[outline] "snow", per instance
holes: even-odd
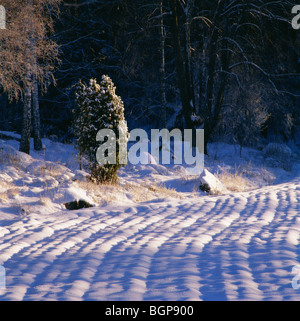
[[[5,267],[6,289],[0,289],[0,300],[296,300],[300,300],[296,269],[300,262],[300,177],[299,152],[294,150],[293,168],[289,171],[279,168],[265,166],[263,151],[243,148],[241,159],[237,147],[221,143],[209,145],[210,156],[205,159],[206,174],[219,174],[237,171],[252,183],[239,191],[227,190],[214,195],[210,195],[198,189],[200,182],[199,177],[188,176],[185,165],[161,165],[154,162],[147,165],[128,165],[119,171],[120,186],[91,186],[84,170],[80,170],[74,147],[44,139],[45,150],[41,152],[31,152],[31,156],[18,152],[18,142],[14,140],[0,142],[0,219],[0,267]],[[94,207],[69,212],[64,206],[64,202],[81,199],[93,203]]]

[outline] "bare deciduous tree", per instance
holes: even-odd
[[[32,113],[34,118],[34,131],[35,149],[40,150],[42,147],[40,133],[40,128],[38,97],[38,86],[42,91],[46,91],[48,85],[54,80],[53,73],[55,65],[58,61],[58,54],[57,45],[48,38],[49,32],[53,31],[53,23],[52,14],[59,11],[59,4],[62,0],[3,0],[2,4],[6,8],[7,14],[6,29],[0,31],[0,53],[1,57],[0,66],[0,84],[5,92],[7,92],[10,99],[23,99],[23,118],[21,138],[20,151],[30,154],[31,121]]]

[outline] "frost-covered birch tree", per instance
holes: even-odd
[[[36,150],[40,150],[42,146],[40,134],[40,126],[38,96],[38,88],[42,91],[46,91],[48,85],[54,80],[53,75],[54,68],[58,60],[58,49],[56,44],[50,40],[49,35],[53,30],[53,15],[58,14],[60,0],[3,0],[2,3],[6,10],[6,29],[0,31],[0,54],[2,58],[0,62],[0,85],[8,94],[11,99],[22,99],[23,103],[23,117],[20,147],[20,151],[30,154],[31,120],[33,115],[34,139],[34,146]]]

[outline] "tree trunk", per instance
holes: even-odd
[[[20,146],[20,151],[30,154],[31,117],[31,112],[33,116],[34,138],[34,150],[42,150],[42,143],[40,133],[40,117],[39,112],[38,89],[37,68],[36,45],[36,38],[35,38],[33,22],[32,23],[33,16],[28,17],[28,38],[26,44],[27,48],[26,52],[28,61],[27,72],[25,82],[24,104],[23,115],[22,134]],[[28,5],[32,7],[32,0],[28,0]]]
[[[11,126],[9,114],[10,114],[10,109],[8,105],[8,100],[6,92],[5,94],[4,92],[1,96],[2,113],[2,117],[0,121],[0,123],[3,129],[6,130],[11,130]]]
[[[194,85],[192,65],[191,58],[191,32],[190,28],[192,16],[192,11],[194,4],[194,0],[188,0],[186,3],[185,11],[186,17],[186,21],[184,26],[185,30],[185,65],[186,79],[188,80],[188,84],[189,96],[191,99],[193,112],[196,113],[195,104]]]
[[[20,146],[19,150],[25,153],[30,154],[30,147],[31,125],[31,111],[32,89],[32,85],[31,78],[29,74],[27,74],[27,80],[25,84],[24,102],[23,107],[23,114],[22,129]]]
[[[33,77],[32,103],[33,125],[34,143],[34,148],[37,152],[38,151],[42,150],[42,143],[41,136],[40,131],[41,133],[40,126],[40,122],[39,103],[38,86],[38,82],[37,77],[35,74]]]
[[[182,105],[182,113],[184,117],[185,123],[185,127],[191,129],[193,128],[193,123],[191,119],[191,115],[193,110],[192,105],[192,97],[190,97],[190,86],[189,79],[186,78],[185,63],[182,55],[181,48],[181,43],[179,31],[179,20],[177,4],[177,0],[170,0],[170,8],[172,12],[171,19],[171,29],[174,45],[175,54],[176,62],[177,75],[178,87],[179,88]]]
[[[160,13],[161,17],[160,26],[160,55],[161,59],[160,66],[160,92],[161,112],[161,122],[162,128],[166,128],[166,102],[165,81],[165,32],[163,14],[163,0],[161,0],[160,3]]]
[[[203,48],[201,52],[199,54],[199,79],[199,105],[198,103],[199,117],[200,115],[202,119],[205,119],[206,113],[206,98],[207,90],[206,92],[207,86],[207,75],[206,54],[206,46],[205,42],[206,40],[203,35]]]
[[[208,110],[208,117],[205,122],[204,130],[205,134],[204,143],[204,150],[205,154],[208,154],[207,147],[208,142],[214,130],[217,126],[219,121],[219,117],[222,110],[224,98],[224,93],[228,76],[228,70],[231,57],[231,52],[227,50],[222,50],[219,55],[221,63],[221,73],[219,77],[219,86],[218,91],[214,95],[215,79],[214,75],[216,70],[217,44],[218,35],[215,29],[213,32],[210,55],[210,60],[208,72],[209,73],[208,86],[208,98],[207,102]],[[225,39],[228,33],[228,27],[226,21],[223,26],[223,36]]]

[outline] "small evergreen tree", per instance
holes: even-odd
[[[91,174],[91,178],[98,183],[116,183],[118,179],[117,172],[121,166],[119,163],[119,130],[123,131],[128,138],[128,129],[124,127],[125,120],[124,113],[124,106],[120,97],[116,95],[115,90],[116,89],[111,79],[107,76],[103,74],[100,86],[95,79],[91,79],[88,86],[80,81],[77,86],[76,91],[76,101],[77,109],[74,110],[74,128],[77,139],[77,148],[82,156],[86,157],[88,161],[88,168]],[[116,136],[116,164],[97,164],[96,155],[99,144],[96,140],[97,132],[102,129],[112,129]]]

